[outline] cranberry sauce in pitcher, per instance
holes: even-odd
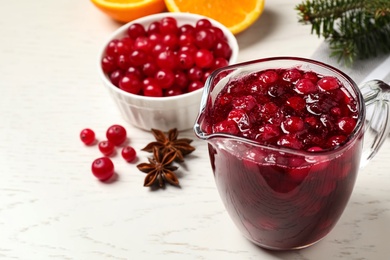
[[[201,126],[202,130],[208,134],[222,133],[227,134],[227,138],[215,138],[209,145],[211,163],[222,200],[236,224],[249,239],[257,244],[276,249],[297,247],[313,243],[320,239],[330,231],[341,215],[348,201],[354,185],[361,155],[362,139],[360,134],[351,142],[359,116],[359,110],[355,95],[348,90],[337,78],[295,68],[289,69],[272,69],[255,72],[229,81],[215,98],[213,106],[208,108]],[[240,138],[229,138],[230,135]]]

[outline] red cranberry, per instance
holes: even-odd
[[[155,76],[157,83],[160,87],[164,89],[168,88],[172,86],[175,80],[175,76],[173,72],[171,70],[165,69],[161,69],[159,70],[158,70]]]
[[[119,88],[129,93],[136,94],[140,93],[142,86],[142,84],[140,80],[137,76],[133,75],[130,74],[130,75],[123,76],[119,82]]]
[[[127,134],[126,130],[123,126],[119,125],[112,125],[107,129],[106,134],[107,140],[117,146],[121,145],[126,139],[127,138]]]
[[[295,133],[303,130],[304,128],[304,122],[300,117],[292,116],[287,118],[282,122],[281,127],[288,133]]]
[[[130,53],[129,57],[129,61],[130,61],[132,65],[136,66],[140,66],[144,64],[144,63],[148,61],[148,55],[142,50],[134,50]]]
[[[310,72],[305,72],[302,77],[302,78],[311,80],[314,84],[315,83],[318,81],[318,77],[316,73],[314,72],[308,71]]]
[[[302,97],[298,96],[292,96],[286,100],[286,104],[292,108],[296,111],[298,111],[302,110],[306,107],[305,102],[306,102]]]
[[[134,49],[136,50],[140,50],[144,52],[149,52],[151,51],[153,47],[152,43],[148,37],[144,36],[139,36],[141,37],[136,38],[134,44]]]
[[[203,73],[202,69],[201,69],[198,67],[192,67],[192,68],[188,70],[188,78],[193,81],[201,81],[203,77]]]
[[[114,152],[115,148],[115,145],[109,141],[107,140],[105,140],[98,143],[98,148],[102,154],[106,156],[110,156]]]
[[[195,39],[193,35],[189,33],[184,33],[179,36],[178,42],[179,46],[183,46],[196,44],[195,43]]]
[[[160,26],[160,32],[163,34],[177,34],[179,30],[176,19],[172,17],[165,17],[161,19]]]
[[[178,55],[178,66],[179,68],[184,70],[191,69],[193,66],[195,62],[193,55],[189,54],[190,53],[183,52]]]
[[[174,85],[181,89],[181,90],[185,90],[185,89],[188,85],[189,81],[187,76],[184,72],[180,71],[177,71],[175,74],[175,78]]]
[[[80,138],[83,143],[87,145],[90,145],[94,143],[95,139],[95,135],[94,131],[88,128],[84,128],[80,133]]]
[[[251,110],[255,107],[257,106],[257,102],[255,98],[253,96],[249,95],[245,96],[237,97],[237,98],[233,100],[232,104],[234,108],[238,109],[242,109],[246,111],[250,111]]]
[[[212,26],[211,22],[207,19],[201,19],[197,21],[196,24],[196,29],[208,28]]]
[[[151,54],[153,55],[151,55],[154,59],[162,52],[169,49],[168,48],[168,47],[161,43],[157,43],[157,45],[156,43],[152,49]]]
[[[269,102],[261,106],[260,110],[261,114],[260,116],[265,119],[269,119],[270,118],[274,115],[276,114],[279,109],[277,105],[276,104],[272,102]]]
[[[119,87],[119,82],[123,76],[123,74],[122,70],[116,70],[112,72],[109,76],[110,79],[112,83],[113,84],[118,87]]]
[[[151,48],[148,50],[153,50],[154,46],[161,43],[162,39],[162,35],[158,33],[153,33],[148,36],[148,39],[151,45]]]
[[[157,64],[160,68],[164,68],[168,69],[173,70],[177,67],[177,58],[173,51],[167,50],[161,52],[160,53],[157,57],[157,61],[156,59]]]
[[[226,59],[226,60],[230,59],[232,52],[232,51],[230,47],[226,41],[218,41],[213,49],[213,52],[216,57],[221,57]]]
[[[177,34],[169,33],[171,34],[167,34],[163,35],[162,39],[162,43],[166,46],[171,50],[176,50],[178,48],[179,44],[179,38],[175,35]]]
[[[105,73],[109,73],[115,70],[117,66],[112,56],[106,56],[102,58],[101,64],[102,68]]]
[[[125,39],[128,39],[132,42],[133,41],[128,38],[124,38],[117,42],[116,49],[118,55],[125,54],[125,55],[129,54],[130,51],[132,46],[128,45],[128,41]]]
[[[143,64],[142,69],[143,74],[148,77],[153,77],[159,69],[156,63],[152,61],[150,61]]]
[[[297,69],[293,68],[293,69],[288,70],[284,72],[282,76],[283,80],[290,82],[295,82],[300,79],[302,75],[300,71]]]
[[[118,55],[115,60],[115,63],[117,67],[123,70],[125,70],[130,66],[132,61],[131,60],[129,55],[121,54],[122,55]]]
[[[195,54],[195,62],[196,66],[203,69],[205,68],[209,68],[213,65],[214,59],[213,55],[209,50],[205,49],[199,49]]]
[[[339,88],[339,82],[336,78],[328,76],[326,77],[324,77],[317,82],[318,86],[323,90],[328,91],[333,90]]]
[[[147,34],[150,35],[155,34],[159,34],[160,32],[160,23],[159,21],[155,21],[151,23],[147,28]]]
[[[202,28],[198,30],[197,31],[195,35],[195,44],[199,47],[197,48],[211,49],[215,46],[216,42],[216,39],[214,34],[207,28]]]
[[[309,79],[307,79],[303,78],[305,79],[300,79],[295,85],[295,91],[300,94],[306,94],[313,93],[318,91],[317,86]]]
[[[126,73],[127,77],[129,75],[133,75],[140,79],[142,79],[143,76],[141,70],[139,68],[132,66],[131,66],[127,69]]]
[[[130,52],[133,48],[134,40],[129,37],[126,36],[120,40],[117,44],[117,50],[118,54],[129,54]]]
[[[135,39],[141,36],[145,36],[146,34],[145,27],[144,29],[143,25],[137,23],[133,23],[135,24],[130,25],[127,31],[128,36],[133,39]]]
[[[112,161],[107,157],[102,157],[93,161],[91,168],[93,175],[101,181],[106,181],[112,177],[114,173],[114,165]]]
[[[120,41],[117,39],[113,39],[115,40],[111,40],[108,44],[105,50],[106,54],[107,55],[111,57],[115,57],[117,54],[117,43]]]
[[[144,96],[153,97],[162,97],[163,95],[163,91],[161,87],[160,87],[155,79],[148,79],[143,81],[143,94]]]
[[[269,70],[264,72],[260,75],[260,80],[264,82],[265,83],[272,83],[276,81],[277,79],[278,81],[278,76],[277,72],[276,72],[273,70]]]
[[[136,152],[134,148],[130,146],[126,146],[122,148],[121,154],[124,159],[128,162],[131,162],[135,160],[136,156]]]
[[[215,36],[217,40],[221,40],[226,41],[226,38],[222,30],[222,29],[219,28],[214,26],[211,26],[209,29]]]
[[[354,129],[356,125],[356,120],[352,118],[346,117],[342,117],[344,118],[340,118],[337,122],[337,125],[340,130],[345,134],[349,135]]]
[[[214,59],[214,62],[212,66],[212,69],[215,70],[229,65],[228,61],[225,59],[221,57],[218,57]]]
[[[195,29],[192,25],[188,24],[185,24],[179,27],[179,32],[181,35],[186,34],[193,35],[195,31]]]

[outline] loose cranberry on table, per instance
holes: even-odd
[[[106,156],[111,156],[109,155],[113,154],[113,153],[115,149],[115,145],[111,142],[107,140],[103,140],[105,141],[101,141],[98,143],[98,147],[101,153]]]
[[[208,19],[199,19],[195,25],[188,24],[178,25],[176,18],[166,17],[147,26],[135,23],[129,26],[127,33],[120,39],[114,39],[107,45],[105,54],[101,61],[102,68],[112,83],[119,88],[129,93],[153,97],[173,96],[194,91],[202,87],[207,77],[214,70],[228,65],[232,51],[221,29],[212,25]]]
[[[127,147],[123,147],[121,153],[122,157],[128,162],[131,162],[135,160],[136,156],[136,152],[134,148],[130,146],[125,146]]]
[[[102,181],[106,181],[112,177],[114,173],[114,165],[110,158],[106,157],[100,157],[102,158],[95,159],[92,164],[91,168],[93,175],[97,178]]]
[[[94,131],[88,128],[84,128],[80,133],[80,138],[83,143],[87,145],[90,145],[94,143],[95,139],[95,135]]]
[[[127,134],[126,130],[123,126],[119,125],[113,125],[109,127],[106,132],[106,136],[108,140],[109,141],[115,145],[118,146],[125,142],[126,138],[127,138]]]

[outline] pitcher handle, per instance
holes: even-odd
[[[363,84],[360,88],[362,94],[365,102],[366,108],[365,131],[362,157],[360,166],[361,168],[367,165],[370,160],[374,157],[388,136],[390,131],[390,86],[382,81],[378,80],[373,80]]]

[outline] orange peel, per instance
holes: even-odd
[[[135,19],[152,14],[159,13],[166,10],[164,0],[90,0],[94,5],[103,12],[115,20],[119,22],[126,23]]]
[[[237,34],[243,31],[253,24],[260,16],[264,10],[265,0],[216,0],[212,1],[204,0],[165,0],[165,4],[170,12],[186,12],[198,14],[211,18],[225,25],[233,34]]]

